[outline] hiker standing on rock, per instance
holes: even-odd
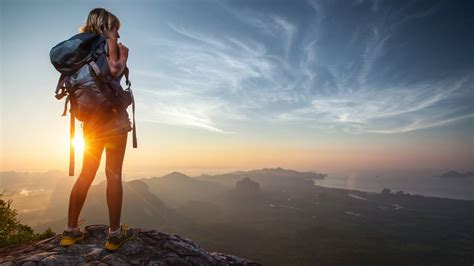
[[[116,250],[127,241],[135,237],[134,231],[125,224],[120,224],[122,201],[122,169],[128,134],[132,129],[131,123],[126,108],[113,108],[108,113],[100,112],[95,113],[83,123],[83,132],[85,147],[81,172],[74,185],[70,194],[68,214],[68,223],[64,230],[60,245],[69,246],[84,238],[84,234],[78,226],[83,223],[83,218],[79,224],[78,219],[89,189],[96,175],[100,162],[103,150],[106,150],[106,166],[107,188],[106,194],[110,225],[107,240],[104,246],[107,250]],[[106,64],[109,70],[103,75],[109,75],[111,81],[120,86],[120,81],[125,71],[128,83],[128,70],[126,66],[129,48],[118,42],[120,25],[120,21],[115,15],[103,8],[96,8],[90,11],[86,22],[80,29],[80,33],[93,33],[103,35],[106,39],[105,47],[107,54]]]

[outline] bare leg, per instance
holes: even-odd
[[[120,227],[120,221],[122,205],[122,198],[123,194],[122,183],[122,167],[126,148],[128,131],[112,138],[105,144],[106,152],[106,165],[107,187],[106,195],[109,212],[110,230],[115,231]]]
[[[70,195],[68,217],[68,227],[78,227],[78,218],[85,201],[90,186],[94,179],[100,163],[102,152],[104,148],[104,143],[99,141],[93,141],[84,134],[86,145],[84,152],[82,168],[81,172],[72,189]]]

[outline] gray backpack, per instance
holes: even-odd
[[[70,103],[70,138],[71,142],[70,149],[70,156],[69,175],[74,176],[74,149],[72,142],[75,132],[75,118],[85,123],[95,115],[99,115],[106,118],[112,114],[113,109],[120,112],[125,111],[130,104],[132,105],[133,117],[133,148],[137,148],[136,126],[135,119],[135,104],[130,82],[129,77],[129,69],[126,67],[123,74],[126,79],[127,89],[123,90],[119,81],[111,79],[106,55],[107,44],[104,36],[90,32],[86,32],[77,34],[66,40],[59,43],[51,49],[50,54],[51,63],[61,74],[59,78],[55,93],[55,97],[59,100],[66,96],[66,99],[62,116],[66,116],[68,103]]]

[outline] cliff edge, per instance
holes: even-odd
[[[141,265],[260,265],[261,264],[234,256],[217,252],[208,252],[193,241],[175,234],[168,234],[150,229],[136,228],[137,238],[126,243],[118,250],[114,252],[107,251],[103,246],[107,237],[108,226],[101,224],[96,225],[89,225],[85,227],[85,239],[69,247],[63,247],[59,246],[61,234],[39,241],[19,246],[0,249],[0,265],[41,265],[74,264],[95,265],[118,264]]]

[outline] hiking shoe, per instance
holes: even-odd
[[[83,232],[79,229],[77,230],[70,231],[64,230],[60,241],[60,246],[66,247],[70,246],[83,239],[84,237],[84,232]],[[82,221],[78,223],[78,226],[84,222],[85,220],[83,219]]]
[[[60,245],[65,247],[70,246],[83,239],[84,237],[84,232],[80,231],[80,228],[79,230],[75,230],[71,231],[64,230],[63,233],[60,243]]]
[[[122,224],[120,230],[120,235],[116,236],[111,236],[113,235],[108,234],[107,240],[104,246],[105,248],[106,249],[110,251],[114,251],[118,249],[125,243],[130,240],[134,239],[136,236],[135,232],[132,228],[128,228],[128,225],[124,224]]]

